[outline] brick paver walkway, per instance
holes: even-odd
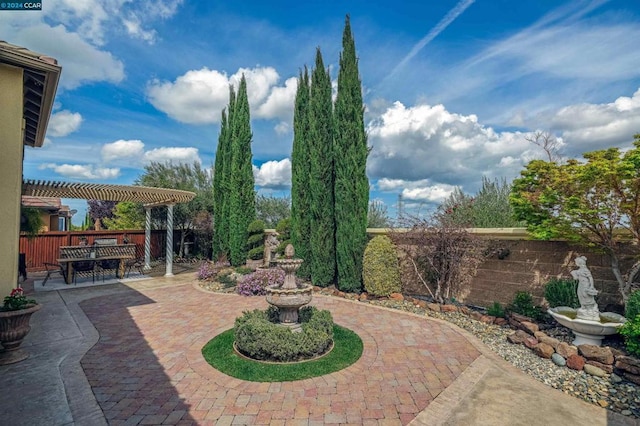
[[[80,305],[100,334],[100,341],[82,358],[82,366],[100,406],[110,424],[271,424],[294,425],[335,424],[380,425],[407,424],[481,354],[465,338],[447,325],[414,316],[339,299],[315,296],[312,305],[331,311],[335,322],[358,333],[364,342],[364,354],[358,362],[344,370],[321,377],[294,382],[276,383],[254,383],[231,378],[210,367],[203,359],[200,350],[211,338],[233,326],[234,319],[246,310],[268,307],[263,298],[206,293],[189,285],[134,291],[87,300]]]

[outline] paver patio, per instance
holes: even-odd
[[[127,292],[123,294],[94,298],[81,303],[81,307],[100,334],[100,340],[83,358],[81,363],[98,402],[111,424],[186,424],[192,422],[203,424],[379,424],[407,424],[464,371],[480,354],[462,335],[444,324],[333,298],[315,297],[312,304],[332,312],[335,322],[357,332],[364,342],[363,358],[347,369],[318,378],[286,383],[255,383],[234,379],[215,370],[204,361],[200,350],[211,338],[233,326],[234,319],[244,311],[268,306],[263,297],[247,297],[201,292],[188,285],[176,287]]]

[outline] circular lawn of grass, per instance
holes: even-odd
[[[242,380],[258,382],[279,382],[300,380],[320,376],[344,369],[354,363],[361,357],[363,350],[363,343],[359,336],[354,332],[346,328],[333,325],[334,347],[329,353],[317,359],[296,363],[268,363],[251,360],[240,356],[233,350],[234,330],[230,329],[213,338],[202,348],[202,353],[206,361],[215,368],[228,375]]]

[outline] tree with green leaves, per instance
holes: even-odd
[[[230,120],[228,120],[227,112],[223,109],[222,113],[220,134],[219,135],[214,167],[213,187],[214,207],[214,222],[213,247],[213,253],[215,257],[229,257],[229,207],[228,198],[230,182],[230,171],[231,137]],[[235,101],[235,95],[233,86],[230,86],[229,119],[232,115],[232,106]]]
[[[338,88],[334,114],[335,130],[333,150],[334,154],[334,171],[335,223],[336,259],[338,286],[343,291],[353,292],[362,289],[362,261],[367,242],[367,221],[369,202],[369,181],[366,174],[366,163],[369,151],[364,124],[364,107],[354,39],[351,32],[350,19],[347,14],[343,35],[338,78]]]
[[[313,285],[327,286],[334,282],[336,268],[335,249],[334,177],[333,130],[333,111],[330,74],[324,67],[321,51],[317,47],[315,67],[311,77],[310,102],[310,171],[309,178],[311,225],[311,274]]]
[[[275,229],[275,228],[280,220],[291,217],[291,201],[290,197],[278,197],[274,196],[257,194],[255,203],[256,207],[256,215],[257,219],[261,220],[265,223],[265,227],[269,229]]]
[[[246,79],[243,75],[240,83],[236,100],[233,111],[233,117],[230,121],[232,133],[231,154],[231,175],[230,206],[229,211],[230,219],[229,233],[230,261],[233,266],[243,265],[247,258],[248,225],[256,219],[255,206],[255,195],[251,145],[252,137]]]
[[[310,82],[306,66],[304,72],[300,71],[295,101],[293,122],[294,132],[292,158],[291,219],[290,223],[292,243],[296,250],[296,256],[305,260],[296,274],[305,279],[311,278],[311,247],[310,237],[311,233],[310,194],[310,170],[311,166],[310,159]]]
[[[105,226],[111,230],[130,230],[145,229],[145,214],[143,206],[139,203],[131,202],[118,202],[113,211],[113,218],[107,218],[103,220]]]
[[[559,238],[599,249],[609,256],[613,273],[618,283],[619,291],[625,304],[635,279],[640,271],[640,260],[636,260],[624,275],[621,270],[622,242],[630,240],[636,247],[640,242],[640,134],[635,135],[634,148],[623,153],[617,147],[583,154],[585,162],[572,159],[563,164],[550,161],[532,160],[521,173],[521,177],[514,181],[510,199],[517,219],[526,221],[528,230],[533,237],[545,240]]]
[[[196,162],[189,164],[168,162],[164,163],[153,162],[145,166],[145,172],[134,182],[138,185],[174,189],[196,192],[195,198],[187,203],[181,203],[174,205],[174,228],[180,229],[179,251],[178,255],[183,257],[186,238],[193,233],[196,228],[195,220],[199,212],[206,212],[213,215],[213,186],[210,173],[201,167],[200,163]],[[153,209],[154,223],[166,223],[166,216],[165,209]]]
[[[516,227],[524,226],[523,222],[516,219],[509,200],[512,185],[504,179],[491,180],[483,176],[481,189],[474,195],[469,195],[465,193],[457,186],[439,208],[439,213],[447,215],[449,219],[458,225],[465,227],[485,228]]]

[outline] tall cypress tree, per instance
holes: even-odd
[[[250,113],[247,92],[246,80],[243,74],[233,111],[233,118],[230,122],[232,130],[231,180],[232,186],[230,193],[230,229],[229,233],[230,257],[231,264],[235,266],[243,265],[247,257],[247,250],[248,226],[255,218],[255,196],[251,145],[252,135],[250,123]]]
[[[213,252],[214,258],[222,255],[226,255],[228,251],[228,234],[224,235],[223,230],[225,226],[224,204],[227,196],[225,177],[225,168],[229,165],[224,161],[225,153],[229,148],[228,143],[230,140],[228,137],[229,129],[226,111],[222,110],[221,126],[216,153],[214,168],[213,190],[214,202],[214,223],[213,246]]]
[[[292,178],[291,201],[291,239],[298,257],[306,260],[296,273],[299,277],[307,279],[311,277],[311,247],[310,243],[311,223],[309,191],[310,173],[310,155],[309,150],[310,138],[309,104],[310,98],[309,75],[305,66],[304,73],[300,73],[295,101],[293,122],[294,132],[292,155]]]
[[[335,173],[335,184],[334,188],[336,233],[336,257],[338,281],[339,288],[344,291],[359,291],[362,285],[362,261],[367,239],[366,233],[369,196],[369,183],[366,173],[366,163],[368,154],[367,139],[364,124],[364,111],[361,85],[354,41],[351,31],[349,16],[347,14],[343,35],[338,78],[338,89],[335,107],[334,165]]]
[[[331,83],[329,73],[324,67],[321,53],[318,47],[316,54],[315,68],[312,73],[310,96],[310,171],[309,178],[311,225],[311,275],[313,284],[321,286],[328,286],[334,281],[336,264],[335,259],[335,233],[333,189],[334,185],[333,130],[333,108],[331,94]]]

